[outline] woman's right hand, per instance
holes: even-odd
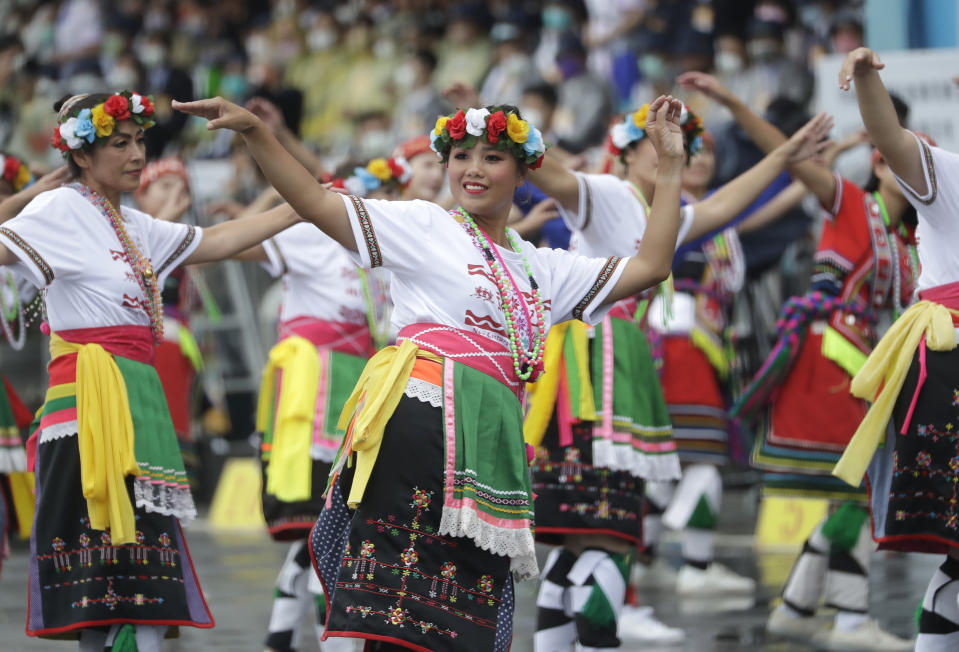
[[[841,90],[848,91],[854,78],[873,70],[881,70],[885,65],[874,51],[868,48],[860,47],[850,52],[842,63],[839,75],[839,86]]]
[[[230,129],[239,133],[246,133],[263,122],[250,111],[241,107],[218,96],[218,97],[188,102],[180,102],[174,99],[171,106],[176,110],[203,118],[208,119],[207,130]]]
[[[684,141],[680,123],[680,117],[683,107],[682,102],[670,96],[661,95],[651,103],[647,116],[645,130],[661,160],[667,158],[682,160],[685,154],[684,149]]]
[[[729,92],[715,76],[706,73],[695,71],[690,71],[682,74],[677,78],[677,82],[680,87],[686,90],[697,91],[705,95],[711,99],[722,105],[726,105],[729,101],[731,96]]]

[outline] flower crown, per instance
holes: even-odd
[[[506,150],[534,170],[541,165],[546,149],[540,130],[523,119],[511,108],[494,106],[490,108],[470,108],[464,113],[461,109],[451,116],[442,116],[437,119],[434,130],[430,133],[430,147],[439,154],[444,163],[448,162],[451,149],[455,146],[466,148],[474,147],[484,135],[486,142],[500,150]]]
[[[76,96],[67,101],[58,117],[58,127],[53,131],[52,146],[60,150],[65,158],[71,150],[78,150],[84,147],[106,139],[113,133],[116,122],[131,119],[144,129],[148,129],[155,124],[152,118],[155,111],[154,105],[149,97],[128,91],[124,91],[109,96],[105,101],[91,108],[84,108],[70,115],[72,106],[85,96]]]
[[[352,175],[345,179],[337,179],[333,181],[333,186],[343,188],[352,194],[361,197],[387,184],[394,183],[402,187],[408,185],[412,175],[412,169],[408,161],[402,157],[393,157],[389,158],[377,158],[372,160],[364,167],[355,167]]]
[[[33,178],[28,166],[15,156],[0,154],[0,177],[10,182],[13,188],[14,192],[18,192],[32,183]]]
[[[629,145],[646,137],[645,129],[650,105],[645,104],[636,111],[630,114],[626,114],[623,119],[612,126],[609,133],[608,150],[621,158]],[[690,157],[700,152],[703,148],[702,135],[704,131],[703,121],[691,111],[684,103],[680,117],[680,124],[687,150]]]

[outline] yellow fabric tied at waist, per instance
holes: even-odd
[[[535,448],[540,445],[553,414],[558,395],[562,373],[561,366],[564,362],[564,353],[568,341],[571,346],[579,387],[579,401],[575,411],[582,420],[596,420],[594,394],[590,376],[588,327],[583,321],[574,320],[560,323],[551,327],[548,333],[544,353],[544,366],[545,372],[536,383],[527,383],[527,392],[529,399],[527,414],[524,423],[524,440]]]
[[[694,346],[703,352],[710,364],[715,370],[722,381],[727,379],[729,372],[729,360],[721,345],[717,342],[716,338],[700,326],[694,326],[690,331],[690,340]]]
[[[86,500],[91,528],[101,530],[110,529],[113,545],[136,543],[136,529],[134,511],[126,486],[125,476],[140,474],[134,451],[134,430],[125,381],[112,355],[98,344],[80,344],[68,342],[54,333],[50,341],[51,358],[77,353],[76,378],[76,396],[79,450],[82,492]]]
[[[356,467],[347,503],[352,508],[356,508],[362,499],[380,448],[385,427],[396,408],[408,384],[416,358],[420,357],[442,363],[441,357],[419,349],[413,342],[407,339],[397,346],[384,347],[368,361],[351,395],[344,405],[337,427],[348,431],[341,458],[348,459],[352,452],[356,453]]]
[[[272,418],[272,447],[266,471],[266,493],[286,502],[296,502],[310,499],[312,491],[312,463],[311,452],[319,378],[321,372],[319,356],[315,345],[303,337],[291,336],[277,343],[270,352],[262,376],[257,408],[256,428],[262,433],[267,433]],[[275,414],[271,415],[278,373],[283,373]]]
[[[953,319],[959,312],[930,301],[918,301],[896,320],[874,349],[852,381],[850,390],[854,396],[873,402],[832,473],[850,485],[858,487],[875,452],[887,428],[896,400],[900,393],[913,357],[924,335],[927,347],[935,351],[954,350],[957,344]]]

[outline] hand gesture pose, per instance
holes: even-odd
[[[712,75],[706,73],[695,71],[682,73],[677,79],[678,85],[685,90],[696,91],[705,95],[714,101],[726,107],[734,97],[722,84],[717,78]]]
[[[680,124],[680,118],[683,108],[682,102],[670,96],[660,96],[651,103],[647,117],[645,130],[660,159],[675,159],[681,162],[684,156],[684,141]]]
[[[861,47],[854,50],[847,55],[840,69],[839,78],[839,88],[846,91],[850,90],[850,84],[854,79],[863,75],[871,71],[877,71],[883,69],[885,65],[876,53],[868,48]]]
[[[263,122],[254,113],[218,96],[219,97],[188,102],[181,102],[174,100],[172,104],[173,108],[182,112],[204,118],[208,120],[207,130],[230,129],[242,134],[252,129]]]

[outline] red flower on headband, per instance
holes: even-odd
[[[404,169],[397,163],[393,157],[390,157],[387,161],[388,166],[391,172],[391,176],[395,179],[400,179],[404,173]]]
[[[69,148],[66,143],[63,142],[59,129],[54,129],[54,132],[51,141],[52,146],[63,152],[69,151]]]
[[[498,143],[500,134],[506,129],[507,123],[507,119],[505,113],[501,110],[490,115],[487,120],[487,140],[490,144],[494,144]]]
[[[128,120],[131,115],[129,108],[129,102],[127,98],[121,95],[114,95],[109,97],[104,104],[104,111],[113,117],[118,121]]]
[[[140,103],[144,108],[143,115],[148,117],[154,114],[155,108],[154,104],[144,95],[140,99]]]
[[[465,113],[460,109],[453,117],[448,120],[446,127],[450,135],[453,140],[460,140],[466,135],[466,124]]]
[[[15,180],[21,166],[21,162],[16,158],[12,156],[6,156],[5,161],[4,168],[2,172],[2,177],[11,181]]]

